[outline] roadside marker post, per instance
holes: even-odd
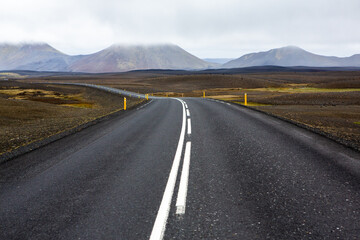
[[[126,110],[126,97],[124,97],[124,110]]]
[[[205,98],[205,91],[203,91],[203,98]]]
[[[146,94],[146,98],[148,101],[148,94]]]
[[[245,93],[244,96],[244,105],[247,105],[247,93]]]

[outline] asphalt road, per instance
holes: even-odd
[[[212,239],[360,239],[360,154],[327,139],[277,119],[237,106],[206,99],[185,99],[182,101],[174,99],[154,99],[148,105],[103,122],[0,165],[0,239]]]

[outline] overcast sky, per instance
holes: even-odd
[[[315,53],[324,55],[347,56],[360,52],[360,0],[223,0],[64,0],[2,0],[0,11],[0,42],[46,42],[59,50],[68,54],[82,54],[96,52],[115,43],[171,43],[176,44],[193,54],[201,58],[210,57],[237,57],[250,52],[256,52],[289,45],[295,45]]]

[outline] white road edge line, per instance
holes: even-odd
[[[188,187],[188,182],[190,163],[191,143],[189,140],[186,144],[183,165],[180,182],[177,198],[176,205],[176,214],[182,215],[185,214],[186,202],[187,193]]]
[[[186,113],[188,117],[190,116],[190,112],[187,108],[186,110]]]
[[[181,102],[183,110],[183,115],[182,126],[178,144],[172,166],[167,183],[164,193],[157,215],[156,219],[154,223],[152,231],[149,240],[162,240],[165,232],[168,217],[170,209],[171,202],[174,190],[175,185],[182,153],[184,142],[185,137],[186,119],[184,103],[185,102],[181,100],[176,98],[175,99]]]
[[[191,133],[191,120],[189,117],[187,120],[187,134],[190,135]]]

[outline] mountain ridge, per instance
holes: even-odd
[[[187,52],[183,49],[176,45],[172,44],[137,45],[126,45],[114,44],[109,47],[93,54],[86,56],[69,67],[74,71],[87,72],[105,72],[128,71],[142,69],[205,69],[210,67],[213,65],[206,62]]]
[[[95,53],[84,55],[68,55],[61,52],[45,43],[34,43],[30,44],[0,44],[0,70],[22,70],[45,71],[89,72],[90,73],[113,72],[120,72],[143,69],[204,69],[213,67],[215,65],[202,60],[193,55],[176,45],[172,44],[134,45],[128,45],[114,44],[109,47]]]
[[[154,44],[150,45],[122,44],[114,44],[104,49],[94,53],[85,55],[68,55],[54,48],[46,43],[32,43],[14,44],[4,43],[0,45],[0,70],[23,70],[38,71],[71,72],[99,73],[108,72],[123,72],[135,70],[160,69],[179,70],[199,70],[221,68],[240,68],[258,66],[275,66],[292,67],[296,66],[315,67],[360,67],[360,54],[355,54],[349,57],[345,57],[325,56],[314,54],[296,46],[290,46],[273,49],[266,51],[246,54],[236,59],[234,59],[222,65],[216,62],[225,59],[209,59],[215,62],[209,62],[195,56],[176,45],[172,44]]]
[[[360,54],[355,54],[349,57],[342,57],[328,56],[318,55],[307,51],[299,47],[295,46],[286,46],[288,47],[277,48],[266,51],[246,54],[238,58],[228,62],[222,65],[222,67],[227,68],[236,68],[256,66],[263,66],[268,65],[289,67],[290,66],[297,66],[320,67],[360,67]]]

